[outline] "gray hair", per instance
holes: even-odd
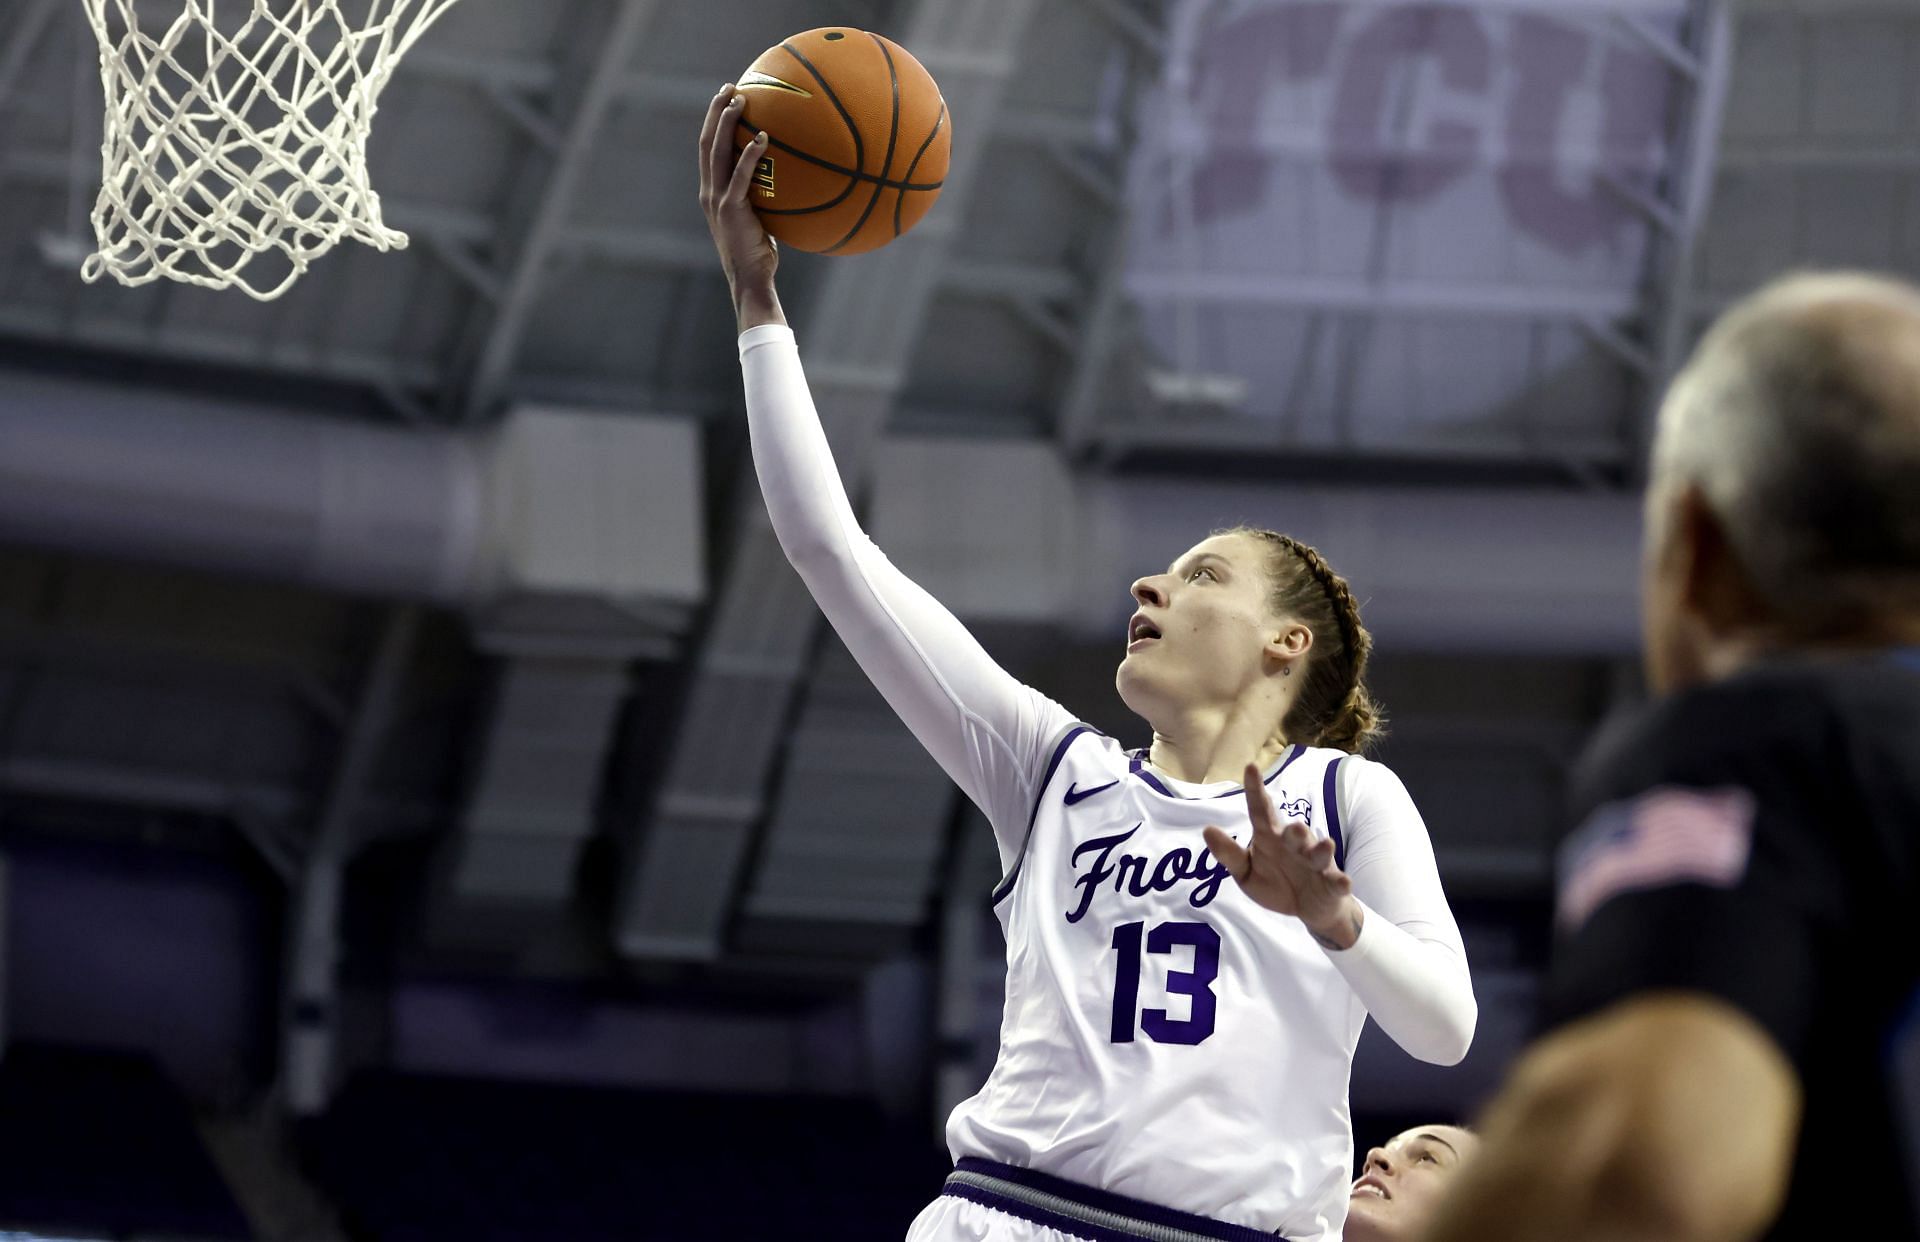
[[[1662,410],[1652,458],[1655,497],[1677,484],[1694,483],[1720,518],[1739,560],[1773,611],[1814,631],[1849,627],[1897,602],[1906,607],[1920,596],[1920,289],[1890,279],[1845,273],[1793,276],[1775,283],[1734,308],[1712,329],[1675,383]]]

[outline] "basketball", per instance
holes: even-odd
[[[750,194],[764,227],[782,245],[814,253],[846,255],[871,251],[903,235],[925,215],[939,195],[948,168],[951,130],[945,104],[933,77],[910,52],[880,35],[852,28],[825,27],[794,35],[761,54],[736,83],[745,103],[734,137],[737,150],[763,130],[769,139]]]

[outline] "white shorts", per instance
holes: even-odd
[[[943,1195],[930,1203],[914,1220],[907,1235],[906,1242],[1085,1242],[1085,1238],[1020,1218],[995,1208],[952,1196]]]
[[[1202,1217],[1068,1181],[1041,1171],[1014,1167],[979,1158],[961,1158],[941,1197],[924,1208],[910,1227],[906,1242],[1145,1242],[1149,1239],[1177,1239],[1181,1242],[1279,1242],[1274,1236],[1256,1229]]]

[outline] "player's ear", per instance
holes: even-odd
[[[1295,620],[1288,620],[1273,628],[1266,646],[1266,652],[1270,658],[1283,663],[1295,663],[1306,655],[1312,644],[1312,631]]]
[[[1765,622],[1771,613],[1731,541],[1724,521],[1697,486],[1688,485],[1673,499],[1672,536],[1665,554],[1677,559],[1668,568],[1675,576],[1683,606],[1715,635],[1727,635]]]

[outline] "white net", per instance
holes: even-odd
[[[165,278],[211,288],[239,287],[261,301],[279,297],[321,253],[348,237],[382,250],[405,247],[407,235],[385,226],[366,166],[366,143],[381,92],[394,66],[423,31],[458,0],[217,0],[83,0],[100,46],[106,105],[102,187],[92,215],[98,249],[81,266],[89,283],[108,273],[125,286]],[[172,15],[156,26],[156,10]]]

